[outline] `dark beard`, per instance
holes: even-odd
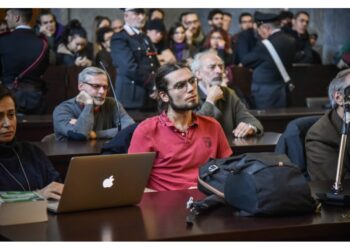
[[[172,109],[177,112],[183,112],[196,109],[199,105],[199,101],[198,101],[195,103],[182,105],[178,105],[174,104],[173,99],[169,96],[170,101],[169,104]]]

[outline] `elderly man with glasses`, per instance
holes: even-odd
[[[227,87],[221,86],[224,80],[224,64],[221,58],[217,54],[216,52],[206,51],[196,55],[191,65],[193,74],[199,79],[199,87],[200,107],[197,114],[205,115],[213,117],[219,121],[225,132],[227,138],[230,140],[234,137],[244,137],[257,134],[259,135],[263,133],[263,127],[259,120],[249,113],[246,107],[240,100],[233,90]]]
[[[159,98],[159,106],[163,111],[160,115],[148,119],[139,124],[133,135],[128,153],[152,152],[156,152],[157,154],[148,184],[149,189],[160,191],[171,190],[186,189],[197,186],[198,168],[210,158],[221,158],[230,156],[232,152],[224,133],[220,125],[214,118],[196,115],[193,111],[198,105],[199,101],[197,87],[197,80],[192,74],[190,69],[184,66],[176,64],[165,64],[159,70],[156,77],[156,86]]]
[[[67,140],[80,140],[103,139],[113,138],[120,130],[134,123],[133,119],[126,112],[121,103],[110,97],[106,97],[109,86],[107,78],[106,72],[96,67],[87,67],[79,75],[78,83],[79,95],[62,103],[56,107],[53,114],[54,128],[56,140],[60,141]]]

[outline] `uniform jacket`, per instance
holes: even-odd
[[[263,134],[263,127],[259,120],[258,120],[252,115],[249,112],[245,106],[240,100],[238,96],[234,92],[234,91],[226,87],[222,87],[224,98],[218,101],[217,101],[215,106],[208,102],[205,102],[206,96],[200,89],[198,89],[199,93],[201,106],[197,113],[197,114],[209,116],[214,117],[221,125],[224,131],[226,136],[229,140],[233,138],[232,136],[232,132],[240,122],[248,123],[256,127],[258,134]]]
[[[259,42],[253,50],[243,58],[242,62],[245,67],[253,68],[252,83],[251,90],[255,105],[255,108],[281,108],[287,106],[287,98],[284,80],[283,79],[274,61],[269,52],[263,43]],[[293,61],[295,53],[295,42],[293,38],[283,32],[279,31],[274,33],[268,38],[274,47],[286,69],[290,67]]]
[[[39,56],[42,50],[43,46],[43,41],[30,29],[25,29],[19,28],[11,32],[0,35],[0,78],[3,83],[7,85],[10,85],[18,75],[32,64]],[[44,73],[48,65],[48,51],[47,49],[45,57],[36,67],[25,76],[25,78],[30,80],[36,82],[40,80],[40,76]]]
[[[340,145],[342,120],[338,115],[335,109],[332,109],[319,119],[310,129],[307,134],[305,143],[306,145],[307,167],[311,180],[335,180]],[[350,178],[350,154],[349,141],[348,139],[344,160],[343,177]]]
[[[154,86],[154,78],[159,65],[153,45],[147,36],[143,33],[137,34],[128,26],[125,25],[123,30],[112,37],[111,44],[111,54],[114,66],[117,68],[116,93],[118,99],[126,109],[137,109],[142,108],[150,102],[149,95],[152,91]]]

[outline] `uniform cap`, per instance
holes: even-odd
[[[259,25],[260,25],[264,23],[270,23],[281,20],[280,19],[280,15],[278,14],[271,13],[255,12],[254,16],[255,22]]]

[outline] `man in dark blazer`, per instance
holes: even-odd
[[[122,103],[125,109],[156,109],[156,102],[150,97],[154,91],[154,77],[159,65],[154,47],[148,37],[141,32],[145,24],[145,14],[143,9],[124,9],[124,16],[125,24],[122,31],[113,35],[111,42],[111,53],[114,65],[117,69],[116,92],[118,100]]]
[[[16,100],[18,107],[18,113],[39,114],[43,112],[44,106],[42,102],[43,92],[45,87],[41,77],[45,71],[48,64],[48,49],[46,40],[42,39],[36,35],[29,25],[32,15],[32,9],[8,9],[5,18],[8,24],[9,28],[12,32],[7,33],[0,35],[0,81],[15,93]],[[21,73],[24,76],[20,77]]]
[[[251,91],[254,103],[256,109],[275,108],[287,107],[287,92],[286,85],[271,55],[263,43],[259,42],[253,50],[243,58],[242,63],[245,67],[253,68],[253,73]],[[286,69],[290,67],[295,55],[295,43],[294,39],[280,30],[280,24],[278,15],[258,12],[254,15],[258,26],[258,32],[262,39],[268,39],[272,44]]]

